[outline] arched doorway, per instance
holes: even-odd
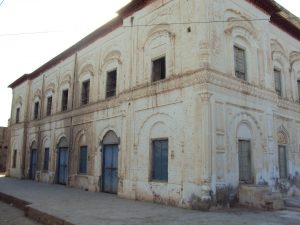
[[[64,185],[67,184],[68,174],[68,143],[66,138],[64,137],[62,138],[61,138],[58,145],[57,166],[57,183],[60,184]]]
[[[252,134],[248,124],[244,123],[241,123],[238,127],[237,131],[238,147],[238,151],[239,171],[239,182],[241,183],[250,184],[248,183],[253,183],[252,168],[252,163],[251,146],[251,142]]]
[[[280,130],[277,134],[278,150],[278,159],[279,177],[281,179],[286,179],[288,176],[287,156],[287,147],[288,141],[285,133],[281,131]]]
[[[35,180],[35,178],[37,167],[37,144],[35,141],[31,144],[30,151],[30,164],[29,175],[29,179],[34,180]]]
[[[119,139],[113,131],[108,131],[110,132],[107,132],[103,139],[102,144],[102,150],[103,148],[102,157],[102,191],[108,193],[117,194],[118,184],[118,153],[119,149],[118,147],[119,143]]]

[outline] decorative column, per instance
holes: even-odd
[[[196,118],[201,121],[201,125],[199,128],[199,135],[200,133],[199,141],[200,139],[199,147],[200,147],[199,151],[199,155],[201,164],[199,169],[201,170],[200,177],[201,183],[206,184],[209,188],[211,184],[212,172],[212,133],[211,102],[211,98],[212,94],[208,92],[202,92],[204,93],[199,93],[200,101],[199,107],[198,109],[200,118]]]

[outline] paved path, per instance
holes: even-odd
[[[29,219],[24,216],[24,212],[15,208],[14,207],[4,203],[0,202],[0,225],[41,225]]]
[[[265,212],[242,209],[232,209],[210,212],[203,212],[170,207],[162,205],[150,203],[132,201],[116,197],[118,196],[101,193],[86,192],[78,189],[68,188],[63,186],[38,183],[33,181],[12,179],[0,177],[0,192],[1,192],[32,203],[31,207],[66,220],[77,225],[121,225],[125,224],[136,225],[172,225],[262,225],[300,225],[300,213],[288,210],[273,212]]]

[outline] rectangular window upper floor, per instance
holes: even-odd
[[[114,71],[107,72],[106,89],[106,98],[116,96],[117,79],[117,70],[112,70]]]
[[[246,56],[245,49],[240,48],[242,47],[234,46],[234,57],[235,73],[236,77],[243,80],[246,80]]]
[[[36,119],[34,120],[38,119],[39,115],[39,102],[35,102],[34,105],[34,114],[33,119]]]
[[[87,81],[82,82],[81,99],[81,105],[85,105],[89,103],[90,86],[90,80],[85,80]]]
[[[160,58],[159,58],[152,61],[152,82],[159,81],[157,80],[162,80],[166,78],[166,60],[165,56]]]
[[[66,111],[68,108],[68,89],[66,89],[62,91],[62,100],[61,107],[61,111]]]
[[[46,115],[49,116],[51,115],[52,107],[52,96],[49,96],[47,99],[47,106]]]
[[[17,108],[16,113],[16,123],[19,123],[20,121],[20,108]]]
[[[278,96],[282,96],[282,82],[281,78],[282,80],[281,71],[278,69],[274,69],[274,76],[275,90]]]

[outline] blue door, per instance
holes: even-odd
[[[37,149],[32,149],[31,151],[30,166],[29,178],[33,180],[35,180],[35,176],[37,167]]]
[[[58,157],[58,184],[63,184],[64,186],[67,182],[68,172],[68,148],[59,148]]]
[[[103,192],[111,193],[115,194],[117,193],[118,181],[118,145],[104,145],[103,152]]]

